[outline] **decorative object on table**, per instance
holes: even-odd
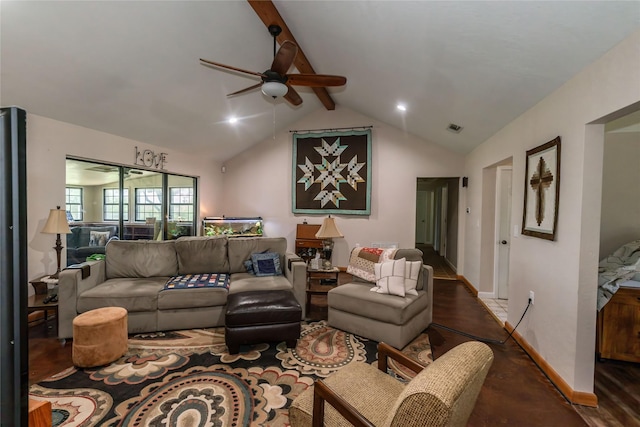
[[[333,131],[318,133],[310,131],[295,131],[293,138],[293,160],[292,183],[293,213],[316,214],[337,214],[370,215],[371,185],[371,128],[363,130]]]
[[[561,139],[560,136],[540,146],[526,151],[526,164],[524,202],[522,234],[549,240],[555,240],[558,212],[560,176],[560,155]]]
[[[300,257],[308,264],[315,257],[317,252],[322,248],[322,241],[314,236],[320,230],[320,224],[308,224],[306,221],[302,224],[297,224],[295,246],[295,253]]]
[[[47,285],[47,298],[51,299],[52,297],[57,296],[59,279],[56,277],[50,276],[46,276],[42,278],[39,280]]]
[[[60,209],[60,205],[55,209],[51,209],[46,223],[41,233],[50,234],[56,234],[56,245],[54,248],[57,254],[57,270],[55,274],[50,277],[57,279],[57,278],[61,270],[61,252],[63,248],[61,244],[61,239],[60,234],[72,234],[68,224],[67,219],[66,211]]]
[[[325,218],[319,230],[316,234],[316,238],[323,239],[322,256],[323,259],[322,264],[323,269],[332,269],[331,261],[331,257],[334,244],[332,238],[343,237],[343,235],[337,227],[334,218],[330,217]]]

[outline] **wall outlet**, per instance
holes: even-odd
[[[534,300],[535,302],[534,295],[534,291],[530,291],[529,294],[529,298],[531,302],[531,305],[534,305]]]

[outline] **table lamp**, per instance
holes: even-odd
[[[333,218],[330,216],[325,218],[319,230],[315,235],[316,238],[323,239],[323,245],[322,252],[323,256],[322,269],[332,269],[331,258],[334,243],[332,239],[338,237],[344,237],[337,227]]]
[[[71,231],[68,225],[66,211],[60,209],[60,205],[55,209],[51,209],[46,223],[41,233],[50,234],[57,234],[55,249],[57,253],[57,270],[55,274],[50,277],[52,278],[57,278],[61,270],[61,252],[63,248],[61,244],[61,238],[60,234],[70,234]]]

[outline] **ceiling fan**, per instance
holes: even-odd
[[[276,52],[276,38],[282,30],[279,25],[270,25],[268,29],[274,40],[274,58],[270,68],[262,73],[250,71],[200,58],[200,61],[207,65],[223,68],[259,77],[263,81],[254,85],[227,95],[232,96],[244,93],[261,87],[263,93],[274,98],[281,96],[293,105],[300,105],[303,101],[292,85],[312,87],[318,87],[341,86],[346,84],[346,77],[341,76],[317,74],[287,74],[298,52],[298,46],[293,42],[286,40]]]

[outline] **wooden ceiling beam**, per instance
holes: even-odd
[[[274,5],[271,0],[247,0],[256,13],[263,22],[267,28],[271,25],[277,25],[281,27],[282,31],[276,38],[277,41],[281,46],[284,41],[289,40],[298,45],[298,52],[294,60],[294,64],[300,73],[316,74],[316,73],[303,51]],[[327,110],[335,110],[335,103],[325,87],[313,87],[311,88]]]

